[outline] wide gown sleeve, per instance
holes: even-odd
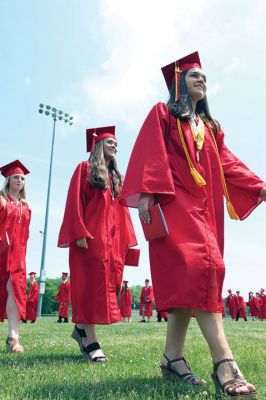
[[[224,135],[222,131],[219,136],[219,145],[221,153],[221,160],[224,172],[227,187],[230,199],[240,220],[244,220],[262,201],[259,196],[262,188],[266,186],[266,183],[256,175],[240,160],[228,149],[224,143]]]
[[[88,172],[89,164],[86,162],[81,162],[77,167],[72,177],[69,188],[66,203],[64,216],[62,224],[59,235],[58,243],[58,247],[68,247],[74,242],[78,239],[83,238],[94,238],[91,234],[87,229],[84,223],[85,201],[84,202],[83,189],[84,185]]]
[[[120,204],[132,207],[137,207],[139,199],[141,193],[149,193],[156,194],[159,202],[165,202],[171,200],[175,194],[173,179],[166,149],[165,140],[169,127],[169,111],[166,105],[162,103],[157,103],[152,109],[148,115],[141,129],[134,146],[130,159],[126,174],[120,199]]]

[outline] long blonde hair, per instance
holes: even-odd
[[[103,145],[103,139],[101,141],[95,144],[89,160],[90,164],[90,168],[89,181],[91,185],[103,189],[107,189],[109,186],[108,171],[111,175],[112,182],[114,194],[115,196],[119,195],[122,185],[122,176],[118,168],[117,163],[115,158],[109,162],[108,168],[107,169],[104,156]]]
[[[5,180],[2,190],[0,191],[0,195],[3,205],[7,200],[7,198],[9,194],[9,190],[10,176],[8,176]],[[22,203],[27,204],[26,197],[25,185],[25,181],[24,180],[24,185],[23,187],[19,193],[19,197]]]

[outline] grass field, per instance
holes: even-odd
[[[210,376],[212,365],[206,344],[201,335],[195,320],[191,321],[186,346],[185,355],[193,367],[195,374],[204,378],[207,382],[206,386],[198,390],[193,390],[178,384],[163,380],[159,368],[159,361],[163,349],[166,326],[165,322],[158,323],[154,322],[143,324],[138,323],[139,318],[135,317],[131,324],[125,323],[99,327],[98,332],[102,347],[109,360],[109,364],[96,364],[85,361],[80,354],[77,344],[69,337],[73,328],[73,324],[55,324],[56,319],[43,317],[34,324],[23,324],[21,328],[21,341],[25,347],[26,353],[21,355],[7,354],[5,348],[5,343],[7,324],[0,324],[0,399],[15,400],[51,399],[55,400],[90,399],[96,400],[105,399],[125,399],[129,400],[144,399],[168,400],[175,399],[214,399],[214,389]],[[229,341],[241,368],[252,383],[256,384],[260,399],[266,400],[266,322],[236,322],[226,319],[224,323]]]

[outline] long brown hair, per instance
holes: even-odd
[[[95,144],[89,160],[90,164],[90,168],[89,181],[91,185],[97,187],[101,189],[107,189],[109,186],[108,172],[111,176],[113,189],[115,197],[119,195],[122,185],[122,176],[118,168],[116,159],[115,158],[109,162],[108,168],[107,169],[104,156],[103,145],[104,139],[99,142]]]

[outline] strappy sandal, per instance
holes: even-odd
[[[216,389],[216,399],[224,399],[224,394],[229,398],[234,398],[240,400],[257,399],[257,395],[256,391],[254,391],[243,393],[236,393],[234,390],[242,386],[246,386],[248,382],[245,379],[242,375],[240,375],[238,370],[237,370],[235,361],[232,359],[224,359],[214,364],[214,368],[213,372],[211,376],[214,382]],[[228,363],[230,367],[233,377],[234,378],[222,384],[219,379],[217,371],[219,366],[224,363]]]
[[[13,353],[23,353],[24,351],[24,347],[20,344],[19,340],[11,337],[7,337],[6,342],[6,348],[8,352]]]
[[[86,359],[93,362],[106,362],[108,361],[106,356],[97,356],[93,357],[89,354],[92,352],[101,349],[101,348],[98,342],[94,342],[86,346],[83,346],[83,353]]]
[[[79,345],[80,349],[83,355],[83,347],[84,347],[82,342],[82,338],[86,338],[86,334],[85,330],[77,327],[77,325],[75,325],[72,333],[71,336]]]
[[[181,381],[195,386],[205,384],[206,382],[202,379],[195,376],[192,372],[189,364],[184,357],[181,357],[176,359],[170,360],[164,353],[163,355],[167,361],[167,366],[165,366],[161,364],[160,366],[163,376],[168,379],[177,380],[179,379]],[[183,361],[189,370],[190,371],[182,374],[179,373],[171,367],[171,363],[172,364],[178,361]],[[201,381],[197,383],[196,384],[197,381]]]

